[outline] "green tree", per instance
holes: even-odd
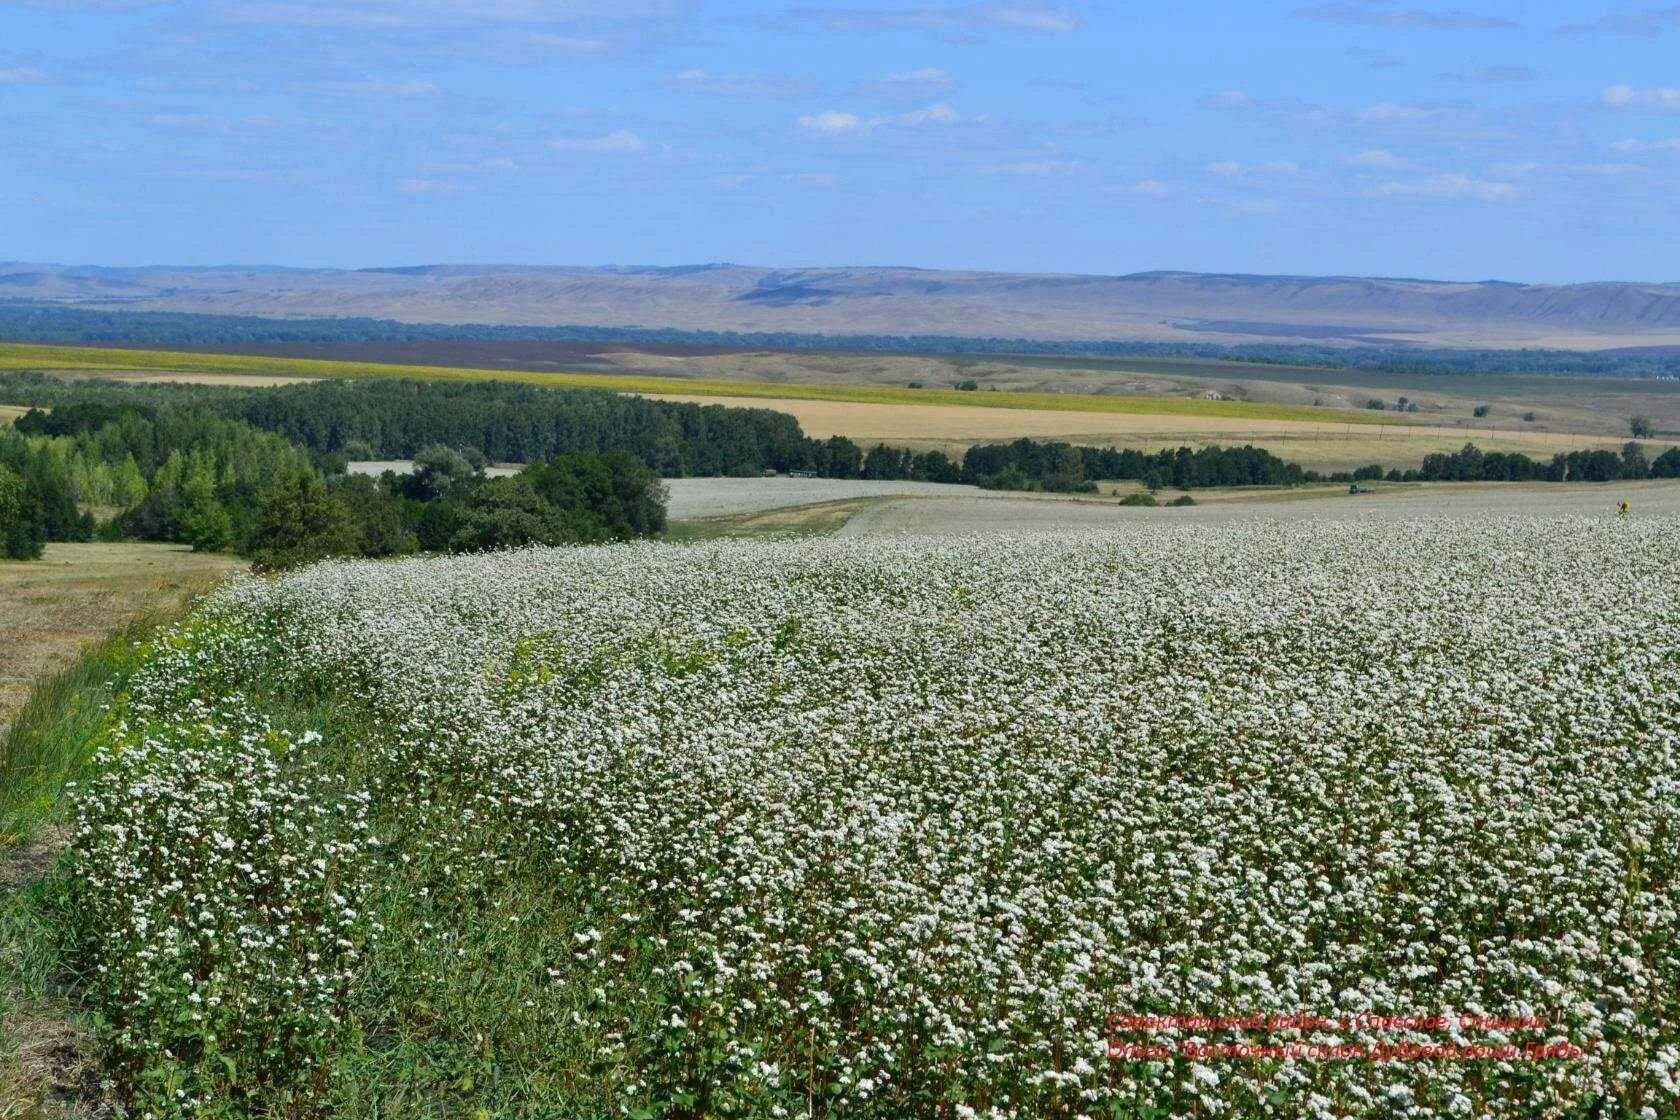
[[[347,508],[320,480],[309,475],[297,474],[283,481],[262,504],[252,544],[255,566],[261,570],[280,570],[331,556],[356,554],[357,548],[356,533]]]
[[[40,558],[44,549],[45,529],[39,510],[20,475],[4,465],[0,465],[0,556],[10,559],[23,560]]]

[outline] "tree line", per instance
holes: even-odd
[[[1556,453],[1550,460],[1536,460],[1521,453],[1483,452],[1472,443],[1455,452],[1428,454],[1418,469],[1369,475],[1399,481],[1514,481],[1595,482],[1680,477],[1680,448],[1672,447],[1650,460],[1641,444],[1629,441],[1619,453],[1606,449],[1580,450]]]
[[[393,556],[422,550],[467,551],[520,545],[599,542],[658,533],[666,522],[660,479],[636,458],[622,453],[564,452],[533,464],[515,477],[489,478],[482,471],[484,460],[440,446],[421,450],[413,474],[375,478],[345,473],[343,459],[313,451],[245,422],[190,403],[142,404],[83,399],[45,412],[34,408],[0,433],[0,553],[17,560],[38,557],[48,541],[137,539],[186,543],[198,550],[234,552],[252,557],[259,567],[279,568],[325,556]]]
[[[666,523],[660,477],[796,472],[834,478],[965,483],[993,489],[1091,492],[1099,481],[1137,480],[1152,490],[1376,479],[1446,481],[1540,480],[1587,481],[1680,476],[1680,448],[1648,461],[1641,447],[1561,453],[1549,461],[1474,448],[1427,456],[1418,469],[1318,473],[1253,446],[1137,450],[1028,439],[972,446],[960,457],[879,445],[867,450],[846,437],[809,438],[791,416],[771,410],[655,401],[598,390],[553,389],[507,383],[386,380],[325,381],[263,389],[65,380],[34,374],[0,374],[0,399],[38,406],[0,433],[0,549],[8,556],[33,556],[48,540],[129,539],[174,541],[251,556],[263,565],[281,566],[322,555],[376,556],[622,539],[659,533]],[[413,473],[374,478],[346,472],[347,461],[412,458]],[[492,461],[530,464],[514,477],[490,478],[482,469]]]

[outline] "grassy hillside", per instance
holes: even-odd
[[[987,408],[1351,423],[1369,425],[1397,425],[1405,421],[1375,411],[1187,398],[1020,392],[971,392],[949,389],[800,384],[581,373],[549,373],[159,351],[0,343],[0,369],[147,371],[201,375],[221,373],[322,378],[409,377],[449,380],[499,380],[558,387],[603,389],[624,392],[738,398],[772,398],[908,405],[950,405]]]

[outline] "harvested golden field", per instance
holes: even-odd
[[[49,543],[43,560],[26,562],[0,561],[0,727],[7,723],[25,702],[38,676],[68,666],[81,648],[138,617],[172,609],[189,597],[205,590],[227,573],[245,565],[235,557],[192,552],[183,546],[128,542],[120,543]]]
[[[160,383],[264,388],[303,383],[320,380],[316,377],[294,376],[283,374],[223,372],[185,372],[162,369],[91,369],[90,368],[47,369],[42,371],[66,379],[93,379],[145,383]]]
[[[1121,445],[1152,450],[1190,443],[1255,444],[1314,470],[1343,470],[1374,462],[1401,468],[1416,466],[1427,453],[1456,450],[1469,441],[1489,451],[1517,451],[1544,458],[1558,451],[1602,447],[1619,448],[1626,439],[1559,432],[1534,432],[1419,425],[1369,425],[1313,420],[976,408],[942,405],[904,405],[769,397],[752,403],[793,415],[808,434],[819,439],[841,434],[867,446],[877,443],[957,450],[978,442],[994,442],[1024,436],[1093,445]],[[695,394],[649,394],[657,399],[719,404],[716,398]]]

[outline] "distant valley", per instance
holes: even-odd
[[[165,266],[116,268],[0,263],[0,301],[101,309],[279,317],[363,316],[417,323],[671,328],[677,330],[1087,339],[1215,343],[1546,348],[1585,350],[1680,347],[1680,283],[1617,282],[1566,285],[1158,272],[1111,276],[1025,274],[876,267],[778,269],[724,264],[666,268],[442,265],[354,270]]]

